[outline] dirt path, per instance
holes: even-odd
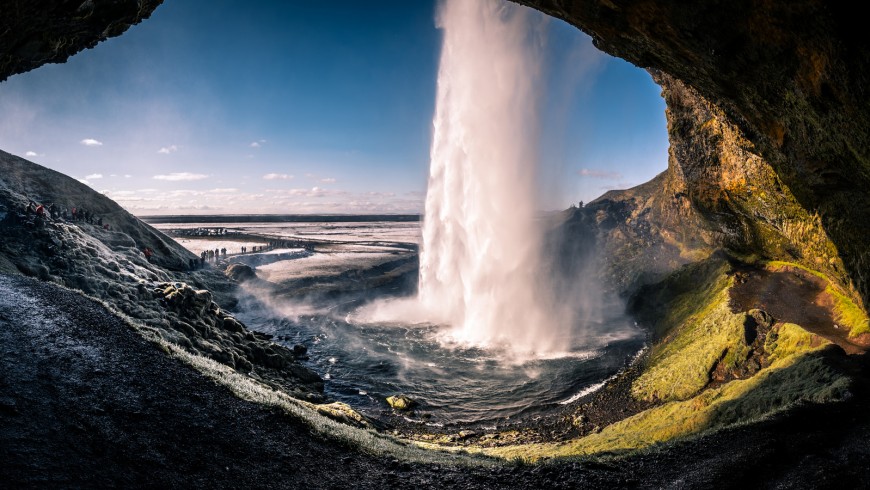
[[[826,286],[823,280],[798,269],[791,268],[782,270],[746,269],[737,272],[738,277],[730,291],[732,312],[747,311],[754,308],[765,310],[778,321],[798,324],[805,329],[833,342],[850,354],[863,354],[865,349],[850,342],[848,338],[848,329],[837,326],[832,312],[833,300],[825,290]]]
[[[0,275],[0,488],[44,487],[83,488],[126,487],[175,488],[512,488],[682,488],[737,487],[866,486],[866,468],[870,467],[870,451],[865,442],[868,436],[866,389],[858,390],[850,403],[821,407],[807,407],[788,416],[612,462],[569,462],[535,466],[507,464],[493,468],[458,468],[453,466],[412,464],[365,455],[311,433],[308,428],[289,416],[236,398],[189,367],[163,354],[99,305],[71,292],[34,280]]]

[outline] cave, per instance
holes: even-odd
[[[870,216],[867,190],[870,186],[870,105],[864,102],[870,47],[848,20],[846,7],[819,1],[703,3],[689,5],[671,0],[631,2],[617,0],[516,1],[567,22],[590,35],[596,47],[650,72],[666,100],[670,146],[667,170],[651,181],[628,191],[611,191],[578,212],[569,224],[579,229],[595,228],[611,257],[604,273],[622,291],[639,320],[650,326],[652,341],[666,341],[673,333],[662,321],[688,299],[702,302],[722,293],[722,280],[738,284],[727,304],[743,315],[734,326],[743,342],[727,342],[707,361],[702,383],[673,385],[666,391],[653,375],[627,389],[637,394],[637,414],[649,405],[690,400],[702,390],[727,389],[729,381],[751,378],[796,344],[817,348],[819,340],[796,330],[785,320],[775,328],[770,316],[788,319],[791,308],[760,310],[775,301],[758,291],[763,287],[794,292],[793,296],[834,290],[829,296],[861,317],[841,349],[858,353],[870,346],[870,333],[865,314],[870,296],[870,253],[865,245]],[[678,443],[627,460],[556,463],[519,471],[522,486],[531,488],[545,481],[571,485],[571,474],[579,463],[587,485],[656,486],[690,475],[690,486],[720,484],[730,475],[737,484],[758,484],[754,471],[783,485],[853,483],[870,457],[857,440],[870,429],[859,415],[867,404],[865,364],[859,353],[845,362],[834,346],[793,369],[763,378],[746,396],[768,392],[787,397],[775,390],[807,372],[825,372],[838,394],[818,391],[819,401],[829,395],[843,403],[804,403],[790,416],[777,412],[753,426],[730,425],[704,439]],[[146,19],[161,1],[118,2],[97,0],[80,3],[56,1],[36,5],[6,2],[0,26],[0,80],[67,58]],[[702,334],[692,345],[714,345],[719,323],[731,325],[731,314],[724,309],[693,327]],[[402,462],[389,455],[388,470],[423,475],[428,483],[440,479],[431,461]],[[741,420],[743,405],[722,403],[715,415],[730,424]],[[508,470],[487,470],[479,487],[505,485]],[[341,450],[357,473],[381,464]],[[836,476],[823,471],[836,456],[848,458],[849,466]],[[742,441],[756,443],[770,460],[768,466],[751,456]],[[628,469],[614,480],[599,476],[596,470],[621,465]],[[814,443],[826,449],[801,468],[799,461]],[[853,379],[848,389],[840,385],[831,365],[850,373]],[[445,472],[453,483],[470,483],[458,472]],[[660,457],[669,461],[658,473],[648,470]],[[708,463],[715,468],[709,475],[690,467]],[[516,449],[505,457],[523,458],[524,449]],[[686,367],[678,363],[662,365],[662,371]],[[561,446],[543,459],[560,457]],[[598,426],[584,429],[586,434],[602,432]],[[691,454],[685,465],[672,461]],[[828,328],[841,329],[839,319]]]

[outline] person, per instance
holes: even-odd
[[[77,221],[78,217],[77,214],[77,208],[75,207],[73,207],[71,211],[72,220],[73,222]]]
[[[41,203],[35,207],[35,224],[42,226],[45,223],[46,215],[45,207]]]
[[[226,258],[226,249],[225,247],[221,249],[221,253],[222,257]]]
[[[151,259],[153,255],[153,251],[150,247],[146,247],[143,251],[147,261],[151,264]]]

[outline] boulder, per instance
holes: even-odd
[[[248,265],[237,263],[233,263],[228,266],[225,271],[225,275],[234,281],[240,283],[257,278],[255,271]]]
[[[418,405],[416,401],[407,396],[402,394],[391,396],[386,398],[387,403],[395,410],[404,411],[410,410]]]

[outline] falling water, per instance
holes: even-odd
[[[506,347],[516,352],[547,352],[558,348],[564,327],[551,309],[552,303],[540,278],[541,233],[536,224],[536,171],[539,103],[542,41],[545,20],[534,12],[499,1],[447,0],[442,5],[439,20],[444,36],[438,78],[437,99],[421,256],[419,298],[425,311],[438,317],[433,320],[452,325],[451,338],[463,343]]]

